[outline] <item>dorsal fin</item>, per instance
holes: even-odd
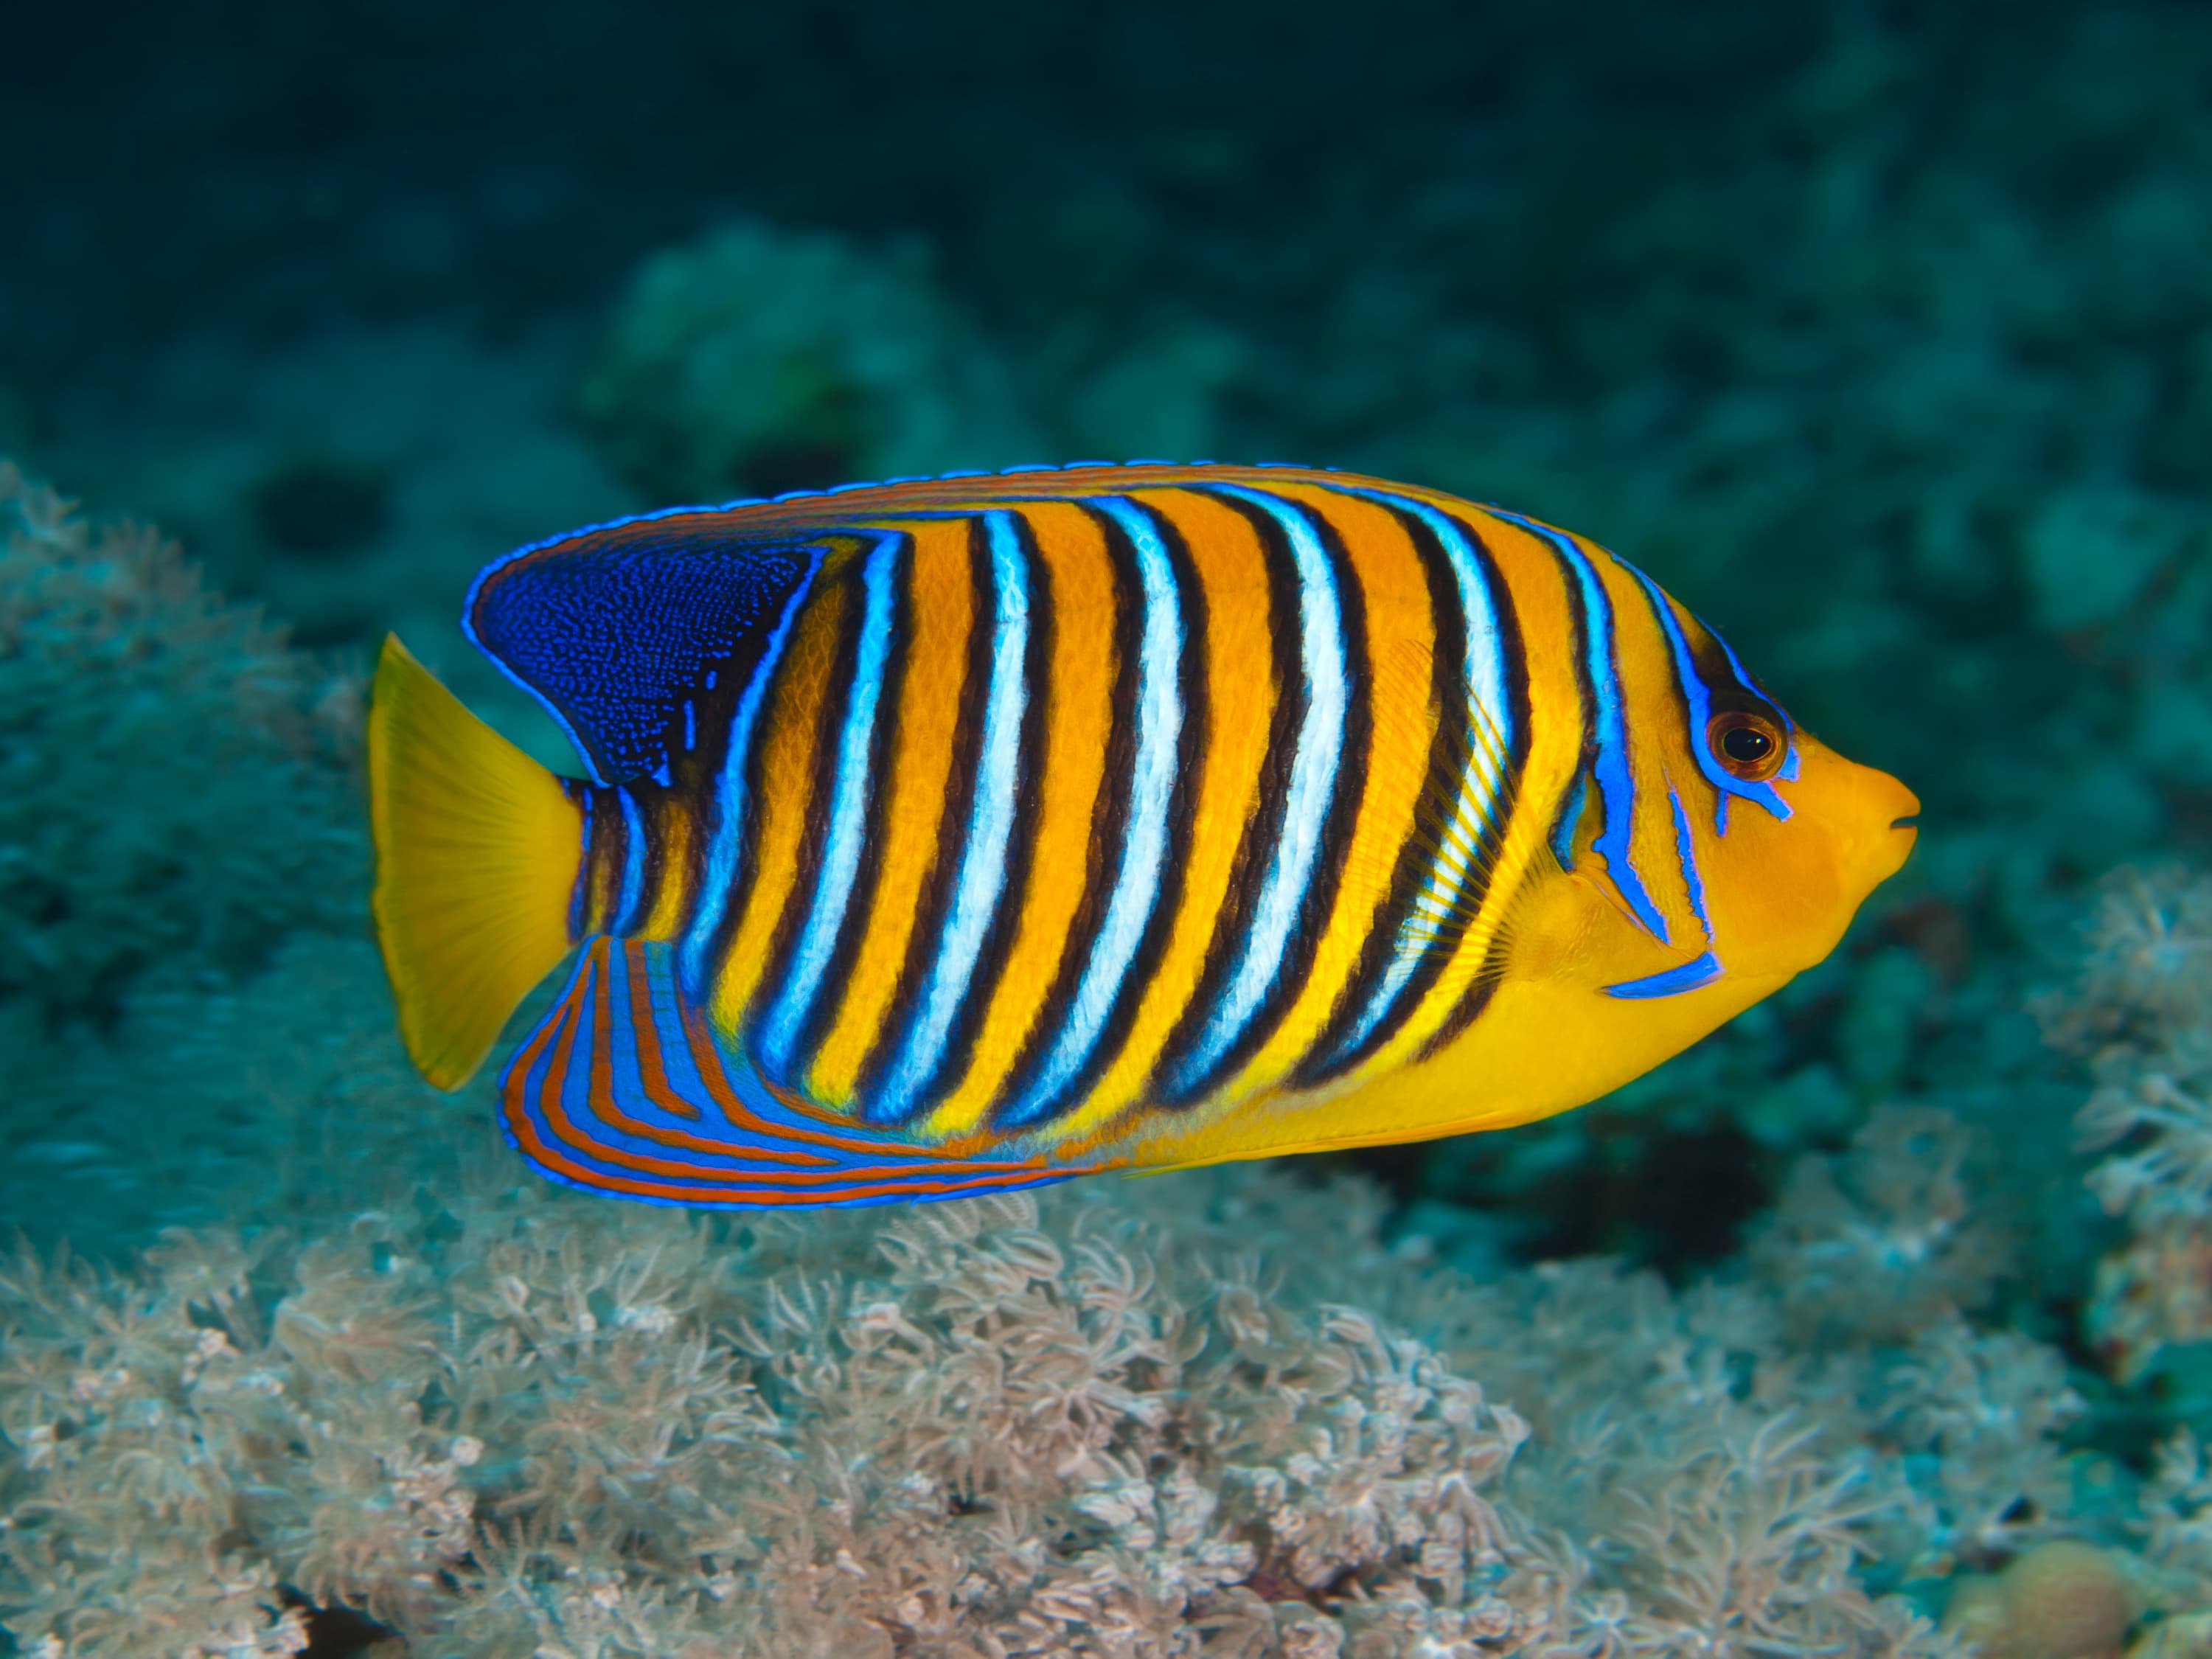
[[[681,704],[719,665],[743,665],[775,628],[787,602],[834,544],[852,536],[752,525],[740,510],[692,508],[647,515],[580,530],[519,550],[480,572],[465,602],[462,627],[474,643],[547,708],[576,744],[597,782],[607,785],[660,772],[667,762],[667,735]]]

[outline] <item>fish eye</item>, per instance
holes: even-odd
[[[1720,764],[1734,776],[1747,781],[1763,781],[1779,771],[1786,753],[1783,733],[1775,721],[1759,714],[1737,710],[1716,714],[1708,724],[1707,740]]]

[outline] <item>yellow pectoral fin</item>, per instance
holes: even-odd
[[[1584,1103],[1648,1072],[1786,981],[1786,976],[1729,975],[1713,954],[1701,929],[1676,927],[1687,944],[1668,945],[1654,938],[1620,903],[1607,881],[1576,870],[1534,885],[1514,913],[1512,945],[1486,1008],[1459,1037],[1417,1066],[1378,1085],[1374,1109],[1399,1124],[1420,1123],[1429,1133],[1453,1133],[1528,1122]]]
[[[1674,943],[1658,939],[1636,917],[1601,866],[1594,869],[1584,862],[1532,885],[1507,921],[1513,945],[1509,971],[1516,978],[1561,980],[1596,990],[1688,969],[1711,953],[1704,927],[1692,918],[1668,918]]]

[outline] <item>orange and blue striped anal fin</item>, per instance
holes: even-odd
[[[901,1139],[896,1132],[817,1118],[778,1100],[743,1054],[732,1054],[679,994],[669,945],[602,936],[586,942],[561,999],[512,1059],[501,1079],[502,1123],[510,1141],[545,1176],[568,1185],[653,1203],[727,1207],[850,1206],[938,1200],[1047,1184],[1085,1170],[1032,1157],[949,1157]]]

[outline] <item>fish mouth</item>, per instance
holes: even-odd
[[[1896,816],[1863,851],[1872,878],[1869,888],[1893,876],[1904,866],[1918,842],[1917,811]]]

